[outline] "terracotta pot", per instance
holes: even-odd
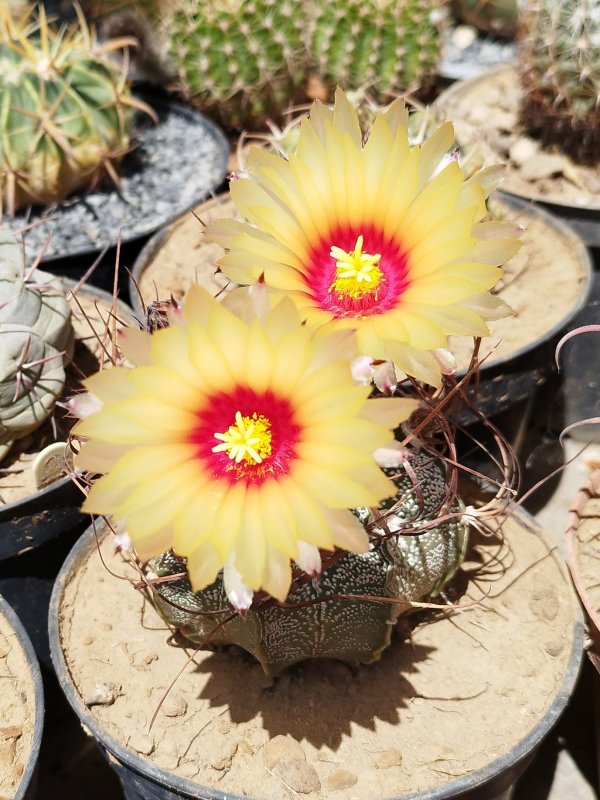
[[[372,800],[509,800],[512,787],[567,704],[582,660],[583,625],[563,562],[554,556],[554,546],[529,517],[519,512],[504,523],[505,542],[514,559],[503,576],[490,584],[491,606],[421,624],[413,631],[412,646],[396,640],[377,665],[355,669],[334,661],[305,662],[270,684],[256,664],[234,650],[197,651],[192,668],[184,670],[188,659],[150,605],[117,575],[137,575],[115,553],[113,541],[101,534],[102,563],[92,530],[78,541],[57,579],[50,606],[49,625],[52,657],[61,686],[85,728],[99,743],[120,778],[127,800],[170,800],[181,797],[205,800],[240,800],[244,797],[287,799],[291,780],[294,797],[300,772],[314,784],[303,789],[307,797],[337,798],[344,785],[355,796]],[[502,717],[498,725],[490,721],[475,744],[471,740],[473,723],[493,710],[502,716],[517,708],[516,730]],[[273,757],[273,741],[294,737],[292,759]],[[166,687],[178,676],[172,694],[149,732],[148,724]],[[184,731],[184,757],[169,750],[169,731]],[[473,558],[497,545],[482,539],[469,554]],[[491,677],[500,653],[508,656],[500,678]],[[442,777],[442,773],[453,775],[459,753],[464,769],[458,777]],[[504,748],[498,746],[498,728],[512,739]],[[360,750],[353,760],[348,755],[349,739]],[[114,714],[125,720],[125,730],[118,734]],[[281,781],[283,767],[300,771]],[[83,637],[82,623],[91,629]],[[101,653],[102,673],[95,652]],[[195,780],[186,776],[200,770]],[[139,689],[139,704],[132,696]],[[179,764],[178,773],[168,763]]]
[[[41,674],[33,647],[19,619],[7,601],[0,594],[0,663],[2,667],[2,695],[0,702],[0,793],[15,800],[32,800],[35,796],[39,755],[44,719],[44,700]]]

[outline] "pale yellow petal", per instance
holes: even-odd
[[[267,547],[260,497],[260,491],[250,486],[246,492],[244,504],[244,513],[233,548],[235,555],[235,567],[239,572],[245,584],[255,591],[261,587],[265,570]]]
[[[291,584],[292,576],[291,567],[289,558],[280,551],[270,546],[267,550],[266,562],[262,582],[262,588],[270,595],[281,602],[285,600],[289,592]]]
[[[197,592],[213,583],[223,565],[212,543],[205,542],[187,554],[187,567],[193,591]]]
[[[418,408],[420,404],[418,400],[410,398],[390,397],[383,398],[373,398],[369,399],[360,413],[361,417],[372,421],[392,430],[408,419],[411,414]]]
[[[125,358],[130,362],[135,365],[150,363],[151,333],[134,328],[129,327],[121,330],[118,336],[118,345]]]
[[[84,386],[91,392],[105,405],[134,395],[136,391],[130,380],[133,370],[125,367],[110,367],[99,372],[87,378],[83,382]]]
[[[323,512],[329,524],[335,545],[350,552],[357,553],[366,553],[369,549],[369,543],[367,534],[363,526],[355,516],[348,510],[324,508]]]

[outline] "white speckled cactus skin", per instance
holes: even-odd
[[[70,318],[70,309],[59,280],[43,271],[25,269],[22,250],[8,230],[0,227],[0,459],[4,457],[15,440],[26,435],[43,423],[51,412],[64,387],[65,378],[64,363],[70,356],[73,346],[73,334]]]
[[[468,528],[461,518],[463,506],[457,499],[451,509],[456,518],[439,524],[418,535],[399,535],[402,530],[414,529],[435,520],[445,499],[446,471],[443,460],[426,453],[412,450],[409,458],[419,489],[402,467],[386,470],[398,488],[397,495],[379,505],[379,513],[384,514],[395,506],[386,518],[387,530],[398,535],[384,536],[371,509],[357,509],[355,513],[370,528],[371,551],[362,555],[346,553],[323,571],[318,579],[298,581],[285,602],[292,608],[269,603],[262,607],[253,607],[244,616],[232,614],[220,578],[206,589],[194,594],[187,578],[157,584],[154,600],[160,614],[192,641],[200,643],[210,635],[212,644],[236,644],[251,653],[261,664],[267,675],[274,675],[293,664],[309,658],[334,658],[354,664],[375,662],[390,642],[393,627],[400,614],[411,609],[408,605],[357,600],[356,596],[392,598],[419,601],[436,595],[453,576],[463,560],[468,540]],[[160,577],[185,572],[185,561],[169,551],[151,563],[152,571]],[[353,595],[351,600],[341,595]]]

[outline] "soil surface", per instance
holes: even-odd
[[[91,375],[99,369],[101,363],[110,361],[106,349],[111,352],[110,333],[116,324],[111,315],[110,299],[99,301],[98,294],[91,294],[83,287],[76,291],[76,299],[67,291],[72,313],[72,321],[75,332],[75,347],[72,360],[66,371],[66,382],[61,403],[82,388],[81,377]],[[49,419],[39,428],[22,439],[17,440],[0,465],[0,506],[18,501],[38,491],[32,465],[40,450],[55,442],[65,442],[71,428],[76,421],[64,408],[57,406]],[[119,319],[130,317],[122,303],[118,309]],[[64,458],[57,452],[56,458],[64,464]],[[66,445],[64,453],[68,452]]]
[[[5,617],[0,613],[0,800],[7,800],[14,797],[18,788],[31,751],[35,722],[35,688],[26,653],[21,647],[14,630]]]
[[[563,229],[558,230],[547,217],[527,208],[517,210],[496,199],[493,210],[496,214],[521,226],[521,250],[504,266],[505,274],[495,291],[514,309],[514,315],[490,323],[491,336],[483,339],[480,350],[481,357],[495,348],[489,363],[515,353],[543,337],[571,315],[580,302],[588,278],[584,248],[576,237]],[[235,217],[236,213],[228,194],[217,199],[202,204],[171,227],[160,240],[154,240],[141,255],[138,264],[146,263],[147,267],[136,275],[141,295],[146,303],[159,299],[167,299],[171,294],[177,299],[181,298],[192,282],[198,281],[215,295],[228,286],[234,287],[215,265],[225,251],[217,244],[203,242],[201,220],[206,223],[221,217]],[[472,350],[472,339],[452,337],[450,346],[457,358],[459,369],[468,367]],[[538,313],[541,293],[544,299],[544,314]],[[135,291],[131,298],[133,305],[139,299]]]
[[[162,768],[222,792],[273,800],[291,800],[300,796],[337,800],[369,800],[429,789],[482,768],[513,747],[533,729],[561,689],[573,645],[575,601],[563,564],[554,547],[527,522],[513,516],[503,523],[504,542],[490,536],[475,543],[452,591],[466,609],[452,612],[445,608],[416,617],[410,644],[397,637],[375,666],[354,668],[334,661],[308,662],[292,668],[273,681],[266,679],[259,665],[238,649],[197,651],[185,648],[167,629],[149,601],[129,584],[138,573],[117,554],[111,536],[101,544],[102,561],[93,542],[79,570],[67,583],[61,613],[63,648],[75,685],[97,721],[127,747]],[[161,706],[161,699],[173,681],[174,685]]]
[[[519,120],[522,95],[516,70],[512,67],[502,67],[455,86],[440,96],[435,103],[454,124],[458,140],[462,145],[479,147],[485,164],[507,163],[506,176],[501,188],[517,195],[538,201],[581,207],[600,209],[600,166],[591,167],[576,164],[568,157],[552,149],[543,149],[539,142],[529,136]]]

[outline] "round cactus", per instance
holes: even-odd
[[[301,0],[210,0],[200,3],[195,0],[173,0],[155,4],[154,14],[157,18],[158,37],[164,44],[178,87],[204,109],[217,113],[227,125],[234,127],[252,124],[270,115],[279,116],[280,111],[295,99],[303,79],[302,65],[303,61],[302,31],[304,26]]]
[[[40,270],[25,270],[22,250],[6,228],[0,228],[0,458],[4,457],[15,440],[26,435],[42,424],[51,412],[64,387],[65,377],[64,364],[73,350],[73,334],[68,303],[58,279]]]
[[[325,3],[314,3],[308,21],[309,51],[313,67],[331,90],[337,85],[348,90],[365,89],[378,98],[388,98],[417,90],[432,84],[441,52],[440,26],[443,16],[440,12],[440,4],[433,0],[329,0]]]
[[[384,601],[393,600],[419,601],[437,595],[461,564],[466,549],[468,529],[462,520],[463,504],[457,499],[449,510],[450,518],[436,525],[435,520],[446,500],[446,467],[440,458],[424,451],[410,450],[407,454],[408,470],[401,466],[384,470],[397,486],[397,494],[380,505],[377,513],[365,508],[354,511],[370,533],[371,549],[367,554],[337,553],[317,578],[296,581],[284,605],[259,600],[243,615],[234,614],[228,604],[221,578],[208,588],[194,594],[187,578],[157,583],[153,597],[160,614],[192,641],[202,644],[209,636],[211,644],[236,644],[251,653],[260,663],[267,674],[272,675],[301,660],[320,657],[334,658],[355,664],[375,662],[390,642],[393,626],[400,614],[410,610],[410,605]],[[186,570],[185,561],[169,551],[151,563],[152,572],[159,577],[180,574]]]
[[[523,15],[519,57],[521,80],[524,91],[521,114],[526,127],[546,145],[554,145],[578,162],[592,164],[600,161],[600,6],[596,0],[532,0]]]
[[[81,16],[76,25],[56,31],[48,24],[43,7],[39,8],[37,21],[27,18],[15,23],[6,7],[0,6],[0,197],[2,208],[12,214],[18,209],[29,204],[47,204],[61,200],[77,188],[93,183],[105,171],[115,174],[112,166],[128,149],[133,106],[138,104],[131,97],[125,82],[126,67],[109,58],[110,52],[132,42],[123,38],[98,46],[94,36]]]

